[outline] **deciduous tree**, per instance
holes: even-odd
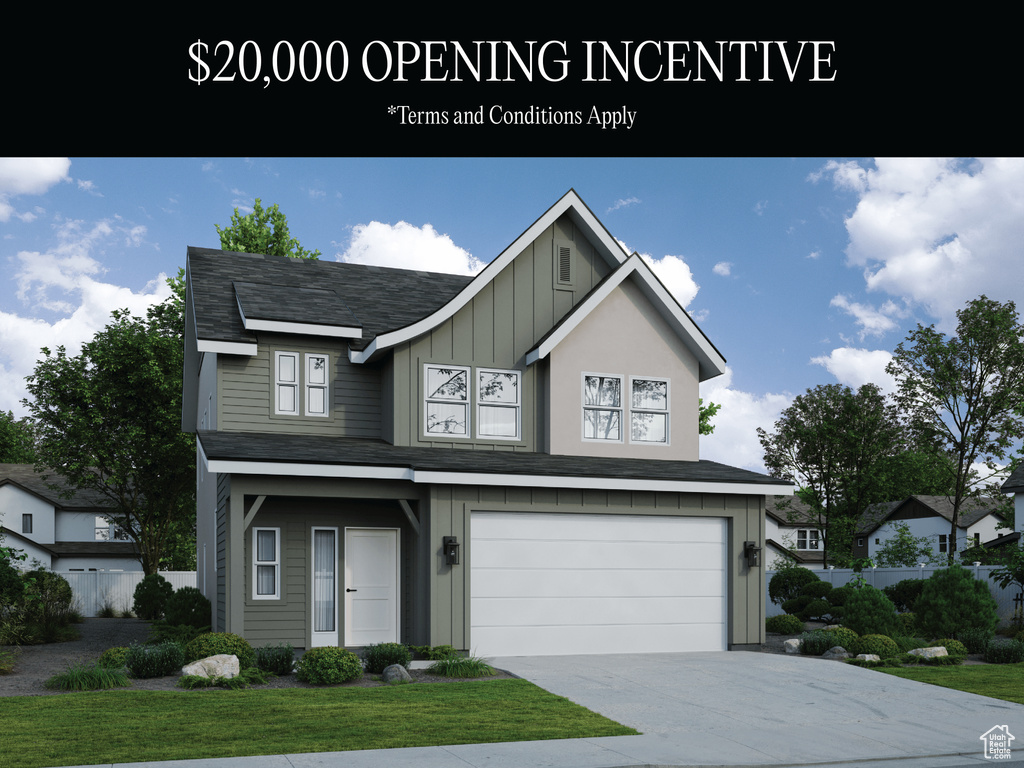
[[[303,248],[297,239],[290,235],[286,217],[280,210],[277,203],[267,208],[262,207],[261,198],[255,198],[252,214],[241,215],[236,207],[231,219],[231,225],[222,229],[220,225],[214,224],[219,235],[222,250],[230,251],[302,258],[318,259],[321,254],[320,250],[310,251]]]
[[[5,413],[0,410],[0,463],[34,463],[36,458],[32,425],[28,419],[15,419],[12,410]]]

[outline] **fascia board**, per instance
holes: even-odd
[[[210,352],[220,354],[229,354],[236,355],[255,356],[258,352],[258,343],[232,342],[198,339],[197,342],[197,348],[199,352]]]
[[[236,303],[244,328],[249,331],[263,331],[338,338],[357,339],[362,337],[362,327],[341,326],[250,318],[246,316],[240,300],[236,297]]]
[[[351,362],[358,364],[367,362],[379,351],[416,337],[432,329],[448,319],[465,306],[504,268],[558,218],[569,211],[575,223],[590,234],[610,263],[620,264],[626,261],[627,255],[619,243],[615,240],[574,191],[570,190],[551,207],[481,271],[461,292],[445,305],[430,315],[406,327],[379,335],[364,350],[350,350],[349,357]]]
[[[358,465],[300,464],[295,463],[228,460],[216,460],[208,461],[209,472],[240,474],[385,480],[404,480],[419,484],[437,484],[483,486],[573,488],[662,492],[695,492],[725,494],[761,495],[768,493],[777,495],[792,494],[792,486],[749,483],[736,483],[705,481],[684,481],[566,476],[522,475],[433,471],[419,471],[404,467],[374,467]]]

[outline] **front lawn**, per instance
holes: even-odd
[[[904,678],[1017,703],[1024,704],[1024,663],[1016,664],[995,664],[933,667],[925,666],[917,666],[893,668],[878,668],[880,671]]]
[[[5,698],[0,709],[0,729],[3,733],[0,767],[13,768],[262,755],[624,735],[636,735],[635,731],[520,679],[508,680],[370,688],[342,688],[177,692],[105,691]]]

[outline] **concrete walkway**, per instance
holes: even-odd
[[[509,743],[126,764],[136,768],[422,768],[519,768],[530,766],[557,768],[624,768],[628,766],[787,766],[828,765],[834,768],[954,768],[983,765],[1024,767],[1024,706],[908,681],[878,672],[814,658],[745,652],[672,654],[493,658],[492,664],[637,730],[644,735]],[[982,734],[1003,724],[1017,737],[1010,759],[985,760]]]

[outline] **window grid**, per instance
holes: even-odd
[[[253,599],[278,599],[280,595],[280,528],[254,528],[252,544],[253,574]]]
[[[521,438],[521,371],[511,370],[477,368],[477,437],[484,439],[494,439],[517,440]]]
[[[583,374],[583,437],[584,441],[623,442],[622,424],[623,420],[622,389],[623,377],[619,375],[599,374]]]

